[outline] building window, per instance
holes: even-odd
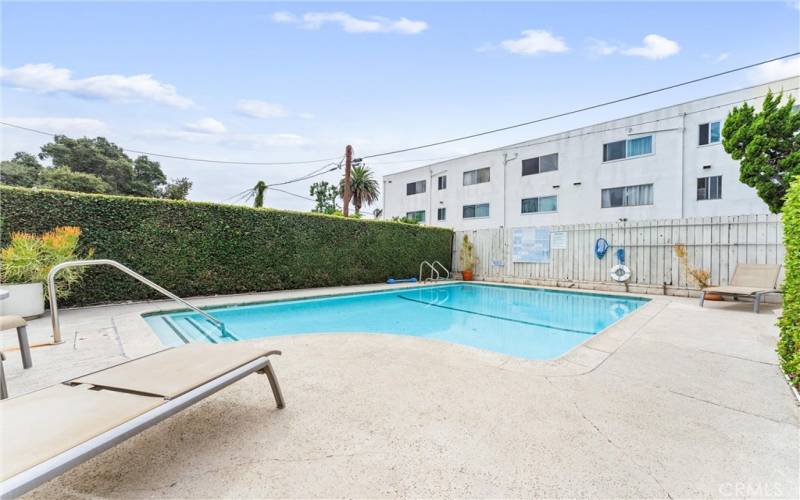
[[[630,139],[603,144],[603,160],[604,162],[651,154],[652,150],[653,136],[649,135]]]
[[[438,184],[438,190],[445,190],[447,187],[447,177],[445,176],[439,176],[437,180]]]
[[[424,223],[425,221],[425,213],[424,209],[419,211],[415,211],[407,212],[406,215],[406,219],[410,220],[414,220],[418,222]]]
[[[489,217],[490,213],[490,206],[487,202],[483,204],[463,205],[463,219],[476,218],[482,218]]]
[[[420,181],[412,182],[407,184],[407,195],[412,195],[426,192],[426,183],[425,179]]]
[[[653,184],[640,185],[603,189],[601,193],[601,208],[622,207],[644,205],[651,205],[653,202]]]
[[[699,145],[703,145],[719,143],[721,140],[721,122],[717,121],[706,123],[699,125]]]
[[[533,158],[522,160],[522,176],[537,174],[545,172],[558,170],[558,154],[556,153]]]
[[[446,208],[438,208],[437,211],[437,219],[438,221],[442,221],[446,220]]]
[[[722,176],[713,176],[709,177],[697,178],[697,200],[713,200],[722,198]]]
[[[463,184],[464,186],[482,183],[490,182],[490,168],[488,167],[475,170],[467,171],[463,173]]]
[[[545,196],[543,197],[538,197],[522,199],[521,212],[522,214],[529,213],[554,212],[557,210],[557,196]]]

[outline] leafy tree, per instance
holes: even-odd
[[[0,183],[10,185],[26,187],[34,187],[38,182],[43,167],[38,161],[35,156],[22,152],[16,152],[12,160],[0,162]]]
[[[74,139],[58,134],[53,141],[42,146],[38,159],[51,159],[52,167],[43,167],[34,155],[21,152],[16,153],[13,159],[0,163],[0,183],[28,187],[46,187],[68,190],[149,197],[161,197],[175,199],[186,199],[192,184],[187,178],[175,179],[169,184],[159,162],[151,160],[146,156],[140,156],[132,161],[121,148],[102,137]],[[69,176],[63,171],[86,174],[93,177]],[[102,184],[96,183],[97,178],[101,180]]]
[[[359,214],[361,208],[364,204],[369,205],[377,201],[380,192],[378,183],[372,176],[372,172],[367,166],[356,166],[351,169],[350,186],[351,200],[357,214]],[[344,178],[340,182],[339,192],[342,197],[344,192]]]
[[[167,183],[167,179],[160,166],[160,162],[152,161],[146,156],[138,156],[133,163],[133,178],[128,187],[127,191],[132,194],[149,197],[156,197]]]
[[[316,205],[312,210],[312,212],[331,214],[337,211],[336,202],[339,192],[336,186],[325,181],[316,182],[310,186],[309,194],[315,198]]]
[[[88,193],[108,193],[112,192],[112,187],[99,177],[95,175],[81,172],[74,172],[65,167],[52,168],[44,169],[41,176],[41,181],[38,185],[45,188]]]
[[[184,178],[177,178],[168,183],[160,193],[161,198],[176,200],[186,200],[188,194],[192,187],[193,183],[187,178],[183,177]]]
[[[123,150],[103,137],[98,137],[94,139],[86,138],[73,139],[62,135],[56,135],[53,142],[41,147],[40,159],[50,158],[54,167],[66,167],[75,172],[81,172],[98,176],[111,186],[114,193],[123,194],[128,194],[133,175],[133,166],[129,157],[124,154]]]
[[[726,119],[723,129],[723,148],[736,160],[740,160],[740,181],[754,188],[773,213],[779,213],[783,206],[785,198],[792,180],[800,175],[800,110],[792,110],[795,103],[794,97],[789,96],[785,104],[781,105],[783,91],[776,96],[770,91],[765,98],[761,112],[756,112],[754,108],[746,103],[733,109]]]

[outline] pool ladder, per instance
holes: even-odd
[[[66,268],[105,265],[115,267],[144,284],[190,309],[202,316],[219,330],[222,337],[228,337],[235,338],[231,333],[227,331],[223,322],[164,288],[116,261],[108,259],[87,260],[66,261],[53,267],[48,274],[48,285],[54,344],[62,343],[55,280],[58,272]]]
[[[432,263],[426,260],[421,262],[419,270],[419,281],[422,282],[423,280],[423,273],[426,266],[431,270],[429,279],[435,281],[443,279],[450,279],[450,272],[442,263],[435,259]],[[437,265],[443,270],[445,274],[445,278],[442,278],[439,272],[436,268]]]

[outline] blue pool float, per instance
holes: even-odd
[[[417,282],[417,278],[413,277],[412,278],[400,279],[396,279],[392,277],[391,277],[385,282],[388,284],[406,283],[415,283]]]

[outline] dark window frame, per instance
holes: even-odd
[[[462,185],[467,186],[474,185],[491,182],[491,171],[490,167],[481,167],[483,168],[474,169],[463,172],[462,177]],[[466,183],[467,176],[472,173],[476,173],[476,182]],[[485,180],[480,180],[480,172],[484,172],[484,170],[487,174]]]
[[[417,210],[415,211],[411,211],[407,212],[405,218],[411,220],[416,220],[417,222],[424,223],[426,218],[426,211],[424,210]],[[417,214],[422,214],[421,218],[418,217]]]
[[[424,194],[427,190],[427,185],[426,180],[416,181],[410,182],[406,184],[406,195],[411,196],[417,194]],[[421,190],[418,190],[418,188],[421,184]]]
[[[535,157],[522,160],[522,176],[532,175],[554,171],[558,171],[559,157],[559,153],[552,153],[550,154],[542,155]],[[551,157],[555,157],[555,168],[543,168],[543,159],[550,159]]]
[[[521,214],[529,214],[550,213],[554,213],[558,211],[558,195],[544,195],[546,196],[541,196],[526,198],[521,199]],[[540,210],[541,206],[541,200],[547,198],[555,198],[555,210]],[[536,209],[527,211],[525,209],[526,201],[531,201],[535,200]]]
[[[490,218],[490,203],[477,203],[473,204],[467,204],[462,206],[462,218],[465,219],[486,218]],[[487,206],[487,215],[477,215],[478,208],[483,206]],[[471,209],[473,215],[467,215],[468,209]]]
[[[713,176],[701,177],[697,178],[697,201],[705,201],[718,200],[722,199],[722,175],[717,175]],[[713,181],[716,185],[712,185]]]

